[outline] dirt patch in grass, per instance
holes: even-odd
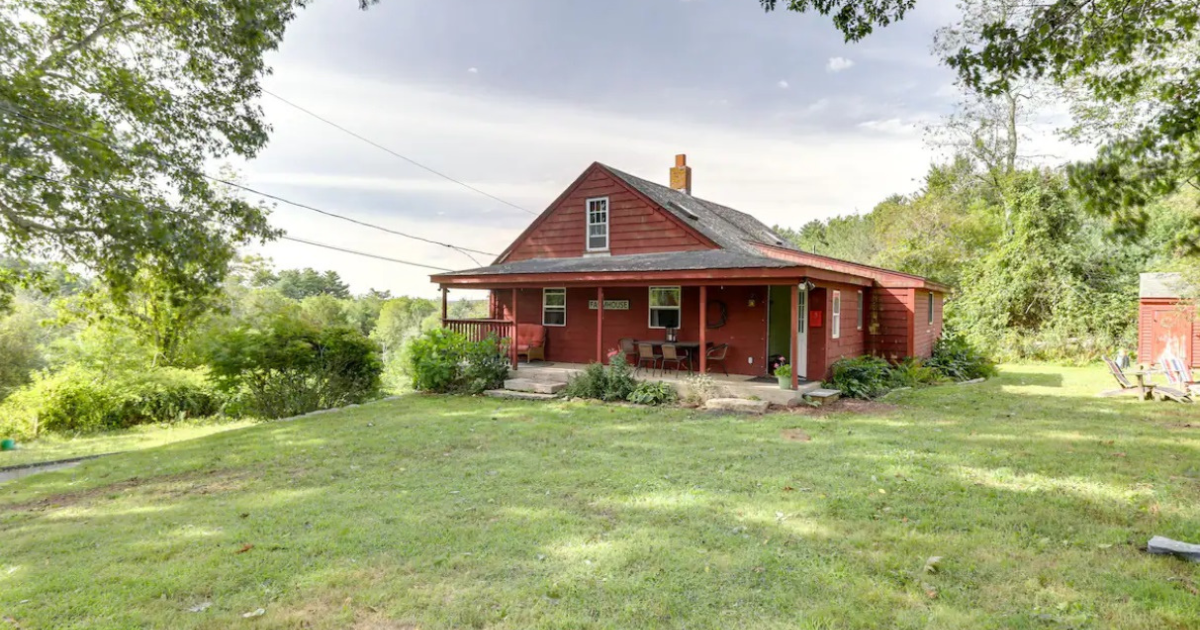
[[[390,619],[381,611],[372,606],[358,603],[350,596],[340,599],[336,596],[324,595],[309,601],[285,614],[286,627],[307,629],[330,628],[335,627],[350,630],[421,630],[420,626],[414,623]]]
[[[43,511],[54,508],[60,508],[92,503],[130,492],[136,492],[141,495],[165,499],[228,492],[242,488],[249,475],[242,470],[219,470],[199,471],[159,477],[146,478],[136,477],[106,485],[75,492],[57,494],[31,501],[6,505],[0,503],[0,511]]]
[[[852,399],[841,399],[816,407],[802,406],[787,408],[787,411],[801,415],[825,415],[833,413],[850,413],[868,415],[879,415],[891,413],[901,409],[898,405],[883,402]]]
[[[781,436],[784,440],[796,442],[809,442],[812,438],[805,432],[797,428],[785,429],[781,431]]]

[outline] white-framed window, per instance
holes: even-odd
[[[840,338],[841,308],[842,304],[841,291],[832,291],[832,297],[831,320],[830,324],[831,328],[831,336],[834,340]]]
[[[671,287],[653,287],[649,288],[649,328],[680,328],[681,322],[681,312],[682,296],[681,287],[677,286]]]
[[[933,292],[929,292],[927,301],[928,307],[928,320],[927,322],[929,326],[932,326],[934,322],[934,305],[935,301]]]
[[[586,212],[587,218],[586,239],[587,251],[607,251],[609,247],[609,200],[606,196],[598,198],[591,198],[586,200]]]
[[[566,326],[566,288],[543,288],[543,325],[548,326]]]
[[[863,328],[865,311],[864,310],[865,306],[864,297],[864,291],[858,289],[857,294],[857,309],[856,330],[861,331]]]

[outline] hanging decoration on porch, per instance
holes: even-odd
[[[709,300],[706,306],[708,315],[708,329],[718,329],[722,327],[727,323],[728,317],[728,309],[726,304],[719,300]],[[719,313],[717,317],[711,316],[715,307]]]

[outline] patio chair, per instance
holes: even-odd
[[[541,325],[529,323],[519,323],[517,327],[517,351],[518,357],[525,356],[527,362],[531,362],[535,359],[545,361],[546,328]]]
[[[728,373],[726,363],[725,364],[729,348],[729,344],[720,344],[706,350],[706,360],[710,370],[714,362],[719,362],[723,372],[728,377]]]
[[[673,344],[662,344],[662,356],[660,366],[660,372],[665,372],[668,363],[674,363],[676,373],[682,370],[686,361],[689,374],[691,371],[690,358],[686,350],[680,349]]]
[[[638,351],[634,341],[632,338],[621,338],[618,340],[619,350],[628,365],[636,363]],[[634,359],[631,361],[631,356]]]
[[[638,364],[635,372],[639,370],[648,362],[650,367],[651,373],[658,367],[658,363],[661,355],[655,353],[653,345],[649,343],[636,343]]]

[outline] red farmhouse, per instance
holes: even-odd
[[[514,322],[544,327],[544,359],[575,364],[606,360],[622,338],[663,341],[671,328],[679,341],[699,342],[701,348],[728,345],[723,367],[736,374],[767,375],[769,357],[781,355],[796,366],[793,381],[825,379],[835,360],[871,353],[891,359],[929,356],[942,328],[942,302],[947,288],[921,277],[804,252],[786,242],[753,216],[691,195],[691,170],[681,154],[670,172],[671,187],[656,184],[596,162],[586,169],[490,266],[431,276],[442,289],[444,325],[476,335],[494,332],[510,337]],[[448,288],[491,290],[491,320],[445,320],[445,295]],[[705,352],[699,352],[700,370],[706,370]]]

